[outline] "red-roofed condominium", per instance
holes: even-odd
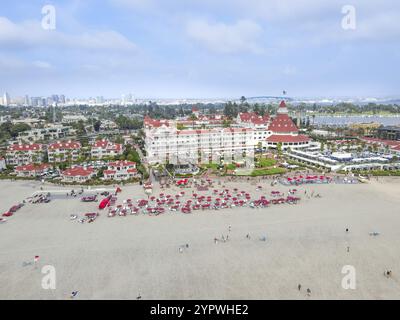
[[[53,143],[48,146],[48,159],[50,163],[59,163],[64,162],[77,161],[79,157],[81,149],[81,144],[78,142],[68,141]]]
[[[116,156],[121,155],[123,152],[123,144],[113,143],[107,140],[100,140],[94,142],[91,147],[91,157],[94,159],[112,158]]]
[[[61,173],[62,180],[65,182],[73,182],[78,183],[85,182],[95,177],[96,173],[93,168],[88,167],[86,168],[78,166],[76,167],[67,169]]]
[[[25,165],[31,163],[41,163],[44,158],[44,149],[43,145],[39,144],[31,143],[33,144],[15,144],[8,146],[6,153],[6,161],[8,165],[17,166]]]
[[[16,175],[20,177],[37,177],[45,173],[50,170],[51,166],[51,165],[43,163],[44,164],[29,164],[21,166],[16,166],[15,171]]]
[[[107,170],[104,170],[104,179],[107,180],[115,180],[119,181],[126,180],[134,178],[138,176],[138,172],[136,168],[136,164],[135,162],[127,161],[117,161],[113,162],[109,162]]]

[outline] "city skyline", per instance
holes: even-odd
[[[70,97],[104,96],[118,98],[130,92],[141,98],[228,98],[246,96],[280,95],[286,89],[290,96],[304,97],[311,96],[353,96],[373,97],[398,96],[397,85],[400,81],[400,75],[395,69],[399,61],[398,38],[400,31],[398,23],[400,4],[390,1],[352,1],[356,19],[355,29],[344,29],[342,23],[346,13],[343,2],[334,0],[323,3],[315,0],[262,2],[254,0],[187,1],[184,6],[175,0],[164,2],[157,0],[52,1],[48,3],[36,0],[3,5],[0,17],[0,93],[8,92],[12,96],[49,96],[58,91]],[[55,7],[55,30],[43,29],[42,20],[46,15],[41,12],[46,3]]]

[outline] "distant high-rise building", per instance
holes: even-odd
[[[39,106],[43,107],[47,106],[47,99],[45,98],[40,98],[39,102],[40,100],[40,105]]]
[[[65,104],[66,100],[65,95],[60,95],[59,98],[59,102],[63,104]]]
[[[30,102],[31,100],[31,106],[36,107],[40,106],[41,104],[41,98],[39,97],[31,97]]]
[[[25,95],[24,100],[24,105],[29,106],[30,104],[30,100],[28,95]]]
[[[104,102],[104,97],[103,96],[100,96],[96,97],[96,103],[99,104],[103,104]]]
[[[11,103],[9,94],[6,91],[3,96],[3,105],[5,106],[9,106],[10,104]]]
[[[59,101],[59,96],[55,94],[51,96],[52,102],[58,103]]]

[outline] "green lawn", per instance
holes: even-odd
[[[227,166],[226,164],[226,169],[229,170],[235,170],[236,169],[236,165],[234,164],[228,164]]]
[[[261,168],[268,167],[270,167],[276,165],[277,161],[275,159],[269,158],[259,158],[257,162],[257,166]]]
[[[220,165],[214,163],[211,163],[207,164],[203,164],[202,167],[209,169],[218,170],[218,166]]]

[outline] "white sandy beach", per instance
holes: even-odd
[[[195,211],[189,215],[169,212],[160,216],[132,216],[108,218],[105,212],[93,223],[82,224],[69,220],[69,215],[97,211],[97,203],[81,203],[78,198],[54,200],[47,204],[27,204],[4,224],[0,224],[0,299],[68,299],[71,291],[78,291],[77,299],[135,299],[139,292],[143,299],[400,299],[400,179],[381,179],[367,184],[349,185],[312,185],[297,187],[302,200],[298,205],[278,205],[263,209],[240,208],[215,211]],[[40,183],[0,181],[1,199],[0,208],[1,213],[40,189]],[[257,196],[264,195],[269,199],[270,190],[288,191],[289,187],[270,187],[268,182],[261,183],[263,191],[255,191],[256,185],[244,183],[226,183],[227,188],[237,187]],[[344,265],[352,265],[356,268],[357,286],[355,290],[344,290],[341,286],[342,276],[341,270]],[[41,284],[43,265],[52,265],[56,268],[57,290],[43,290]],[[118,197],[119,201],[129,198],[136,199],[146,197],[141,186],[128,186]],[[215,244],[213,238],[228,234],[229,224],[233,227],[227,242]],[[40,256],[38,267],[22,266],[24,261],[32,261],[35,254]],[[305,199],[304,190],[320,193],[322,198]],[[179,254],[178,247],[187,243],[190,248]],[[394,275],[387,279],[382,273],[389,268]],[[266,243],[257,239],[264,235],[268,236]],[[379,236],[369,236],[372,231],[381,232]],[[311,298],[306,295],[306,288],[311,288]],[[59,187],[46,186],[45,189],[55,190]],[[301,292],[296,288],[299,283],[303,286]],[[177,189],[166,192],[175,195]],[[245,237],[249,232],[251,239]]]

